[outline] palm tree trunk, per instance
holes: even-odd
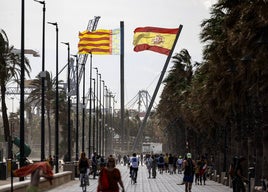
[[[268,147],[267,149],[268,145],[268,119],[267,121],[268,113],[268,106],[264,106],[263,109],[263,128],[262,126],[263,130],[262,129],[263,133],[263,139],[262,137],[263,141],[263,165],[262,163],[263,170],[262,168],[263,177],[268,178]]]
[[[256,131],[256,149],[255,166],[255,181],[256,185],[260,185],[262,183],[260,183],[262,175],[262,171],[264,173],[262,169],[263,155],[263,150],[264,148],[261,136],[262,135],[261,131],[261,127],[258,127]]]
[[[9,121],[7,113],[7,108],[5,99],[6,89],[5,85],[1,84],[1,99],[2,111],[2,115],[4,130],[4,137],[6,142],[8,142],[8,158],[11,158],[12,156],[11,147],[12,143],[12,139],[10,134]]]
[[[52,137],[51,133],[51,129],[50,114],[50,110],[47,110],[47,114],[48,126],[48,138],[49,142],[48,140],[49,144],[49,155],[53,155],[51,154],[52,152],[52,148],[51,145],[52,147],[51,141],[52,141],[51,137]]]

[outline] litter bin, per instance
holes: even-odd
[[[0,162],[0,180],[6,180],[7,178],[7,167],[6,163],[2,162]]]
[[[78,178],[79,176],[78,163],[78,161],[74,161],[73,164],[74,162],[75,172],[75,177]]]

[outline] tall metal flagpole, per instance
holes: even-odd
[[[148,108],[146,112],[145,116],[141,125],[138,131],[137,137],[135,139],[134,144],[132,149],[133,153],[136,149],[141,135],[146,124],[148,118],[150,114],[151,110],[152,107],[156,97],[162,81],[163,79],[167,68],[171,57],[173,53],[175,47],[180,34],[183,26],[181,25],[180,24],[178,32],[175,39],[171,50],[166,60],[165,65],[164,65],[160,76],[154,92]]]

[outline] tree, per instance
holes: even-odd
[[[14,82],[19,83],[20,81],[21,68],[20,67],[20,55],[13,52],[14,48],[14,47],[9,45],[9,41],[7,36],[4,30],[0,30],[0,77],[1,99],[2,113],[4,132],[5,141],[9,143],[8,154],[9,158],[12,157],[11,150],[11,143],[10,130],[8,117],[7,112],[6,99],[6,88],[8,83]],[[25,69],[26,75],[30,76],[29,71],[31,69],[27,58],[25,58]]]
[[[192,68],[192,64],[191,57],[189,53],[185,48],[178,53],[173,56],[172,61],[174,64],[169,73],[167,77],[164,81],[165,85],[164,89],[161,95],[161,99],[157,108],[157,113],[160,119],[161,119],[161,123],[162,127],[166,127],[165,130],[169,142],[169,146],[173,145],[170,150],[175,150],[177,145],[179,144],[177,137],[185,132],[185,127],[182,120],[181,122],[183,111],[182,113],[183,107],[182,102],[187,96],[188,92],[191,82],[193,73]],[[184,136],[183,139],[187,139]]]
[[[165,85],[158,108],[158,114],[162,126],[166,126],[170,132],[169,142],[176,132],[175,126],[179,129],[184,126],[187,130],[192,132],[200,142],[194,144],[204,152],[208,153],[216,158],[214,162],[216,169],[226,171],[226,162],[234,155],[241,155],[248,158],[248,166],[256,165],[256,182],[257,184],[262,176],[267,177],[268,164],[267,163],[268,156],[267,101],[267,62],[268,25],[267,2],[263,0],[249,0],[245,1],[221,0],[211,8],[211,17],[203,21],[201,25],[202,29],[200,36],[202,42],[205,44],[203,52],[203,60],[195,70],[192,78],[190,84],[183,84],[185,79],[179,79],[184,73],[174,73],[172,69],[166,80]],[[177,70],[181,67],[177,65]]]
[[[46,75],[45,79],[46,83],[45,102],[45,108],[47,116],[48,128],[48,137],[49,149],[49,155],[51,155],[52,150],[51,146],[52,144],[51,139],[52,135],[51,130],[51,112],[53,101],[55,97],[55,91],[53,87],[55,87],[55,81],[53,81],[52,76],[49,72],[46,71]],[[35,87],[34,88],[34,90],[32,91],[27,99],[27,102],[35,105],[35,107],[37,107],[41,106],[42,79],[40,74],[39,74],[36,79],[35,79],[31,82],[31,86]]]

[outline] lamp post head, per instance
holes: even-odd
[[[49,24],[56,26],[58,25],[57,22],[46,22]]]
[[[44,5],[45,3],[45,1],[41,1],[35,0],[34,1]]]
[[[74,54],[70,55],[76,58],[79,56],[77,55],[72,55]]]
[[[69,46],[69,42],[61,42],[61,43],[66,45]]]

